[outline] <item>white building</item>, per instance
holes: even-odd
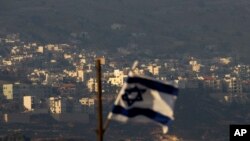
[[[228,87],[228,92],[232,94],[242,94],[242,84],[240,79],[233,77],[229,80]]]
[[[80,69],[81,70],[77,70],[77,81],[79,82],[83,82],[84,80],[84,71]]]
[[[123,71],[118,70],[114,70],[113,77],[111,77],[108,79],[108,83],[113,84],[111,85],[122,86],[124,82],[124,78],[125,76],[123,72]]]
[[[201,65],[199,64],[195,64],[193,65],[192,66],[192,71],[195,72],[200,72]]]
[[[230,63],[231,62],[231,58],[219,58],[219,62],[222,64],[226,64],[225,65]]]
[[[148,67],[148,71],[154,75],[159,75],[159,72],[160,66],[158,66],[150,64]]]
[[[44,51],[44,47],[43,46],[39,46],[37,49],[38,54],[39,53],[43,53]]]
[[[86,59],[85,58],[81,58],[80,61],[81,64],[85,64],[86,63]]]
[[[81,105],[90,106],[94,106],[95,103],[93,98],[81,98],[80,100],[79,98],[79,103],[80,101]]]
[[[71,54],[69,54],[65,53],[64,55],[64,59],[72,59],[72,58]]]
[[[94,114],[95,110],[95,100],[92,98],[81,98],[83,99],[79,99],[79,101],[83,107],[83,111],[89,113],[90,114]]]
[[[90,92],[97,92],[98,90],[97,83],[96,79],[92,78],[90,78],[87,82],[87,88],[88,88]]]
[[[23,99],[23,105],[25,109],[25,111],[29,111],[29,112],[34,110],[34,97],[32,96],[24,96]]]
[[[10,66],[13,64],[11,60],[4,60],[2,61],[3,65]]]
[[[54,114],[60,114],[66,111],[66,102],[60,97],[50,97],[49,100],[49,104],[50,112]]]
[[[191,66],[192,71],[196,72],[200,72],[201,64],[200,64],[195,60],[191,59],[193,60],[189,61],[189,63]]]
[[[3,94],[7,100],[13,100],[13,84],[3,84]]]

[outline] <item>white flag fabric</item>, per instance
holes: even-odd
[[[174,120],[174,114],[173,112],[174,104],[177,98],[178,92],[178,88],[171,84],[164,82],[151,78],[135,75],[130,75],[119,93],[112,110],[108,116],[108,119],[112,119],[123,122],[127,122],[131,118],[136,121],[142,122],[153,121],[159,124],[163,127],[163,133],[167,133],[170,121]]]

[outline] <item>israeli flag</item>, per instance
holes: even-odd
[[[112,119],[123,122],[126,122],[133,117],[133,121],[146,122],[153,121],[159,124],[163,127],[163,133],[167,133],[168,129],[168,125],[170,121],[174,120],[174,114],[173,112],[174,104],[177,98],[178,92],[178,88],[171,84],[150,78],[141,76],[130,75],[125,83],[122,88],[114,104],[113,110],[108,114],[108,119]]]

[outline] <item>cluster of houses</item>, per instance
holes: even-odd
[[[21,42],[17,35],[13,35],[5,38],[1,38],[0,45],[9,47],[9,54],[5,56],[0,56],[0,75],[7,79],[1,83],[2,87],[1,96],[2,102],[0,106],[1,111],[4,116],[4,121],[8,121],[8,114],[19,113],[45,113],[53,115],[72,114],[94,114],[95,108],[95,94],[97,91],[97,85],[95,67],[95,61],[97,57],[96,53],[82,49],[74,45],[64,44],[48,44],[44,45],[37,43],[27,43]],[[155,58],[139,60],[139,64],[133,72],[139,75],[147,75],[163,81],[170,81],[175,84],[181,89],[191,89],[199,91],[203,90],[207,92],[212,93],[214,97],[219,99],[224,102],[229,103],[233,101],[244,102],[248,99],[248,95],[250,91],[250,66],[246,64],[235,62],[232,56],[220,56],[203,59],[204,58],[187,57],[179,56],[181,57],[160,59]],[[126,60],[130,63],[123,63],[123,60],[116,59],[116,60],[106,56],[102,56],[102,80],[103,86],[104,100],[114,99],[117,93],[126,80],[132,64],[134,60]],[[7,82],[8,76],[14,80]],[[113,56],[119,56],[119,54],[113,54]]]

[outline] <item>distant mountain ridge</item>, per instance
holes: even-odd
[[[159,53],[179,53],[212,54],[227,52],[239,55],[241,59],[247,60],[248,56],[250,41],[250,11],[249,9],[250,1],[244,0],[212,0],[208,1],[204,0],[191,0],[187,1],[183,0],[158,0],[157,2],[149,0],[75,0],[71,1],[65,0],[55,0],[51,1],[45,0],[24,0],[13,0],[9,1],[0,1],[0,32],[11,32],[15,33],[19,32],[23,39],[44,42],[75,42],[86,48],[107,49],[127,48],[128,50],[135,49],[145,49],[146,53],[150,54]]]

